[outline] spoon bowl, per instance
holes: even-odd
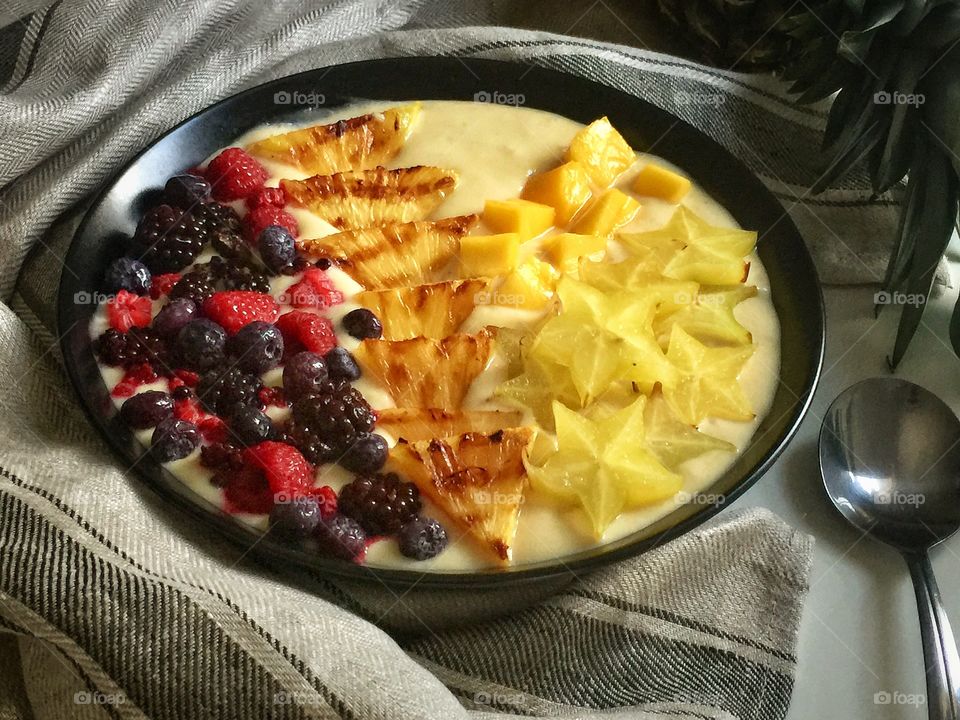
[[[900,379],[887,377],[864,380],[847,389],[831,405],[822,424],[819,443],[821,475],[828,495],[844,517],[863,532],[900,550],[909,569],[917,600],[926,673],[928,715],[933,720],[960,720],[960,655],[936,583],[928,553],[929,548],[951,536],[960,526],[960,421],[945,403],[924,388]]]
[[[953,534],[960,526],[960,420],[942,400],[918,385],[897,378],[883,377],[865,380],[847,389],[831,405],[824,420],[820,437],[820,465],[825,487],[834,505],[856,527],[901,550],[917,550],[927,548]]]

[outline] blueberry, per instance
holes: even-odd
[[[374,339],[382,337],[382,324],[373,312],[365,308],[358,308],[346,314],[343,318],[342,323],[345,330],[353,337],[359,339]]]
[[[186,457],[200,444],[201,437],[197,426],[190,422],[170,417],[157,424],[151,439],[151,453],[160,462],[168,462]]]
[[[175,336],[181,329],[198,315],[197,306],[190,298],[179,298],[171,301],[160,309],[152,324],[155,331],[162,336]]]
[[[442,525],[434,519],[420,516],[403,526],[398,535],[398,542],[400,551],[403,555],[416,560],[426,560],[434,557],[444,550],[448,542],[448,536]]]
[[[278,225],[272,225],[265,228],[258,237],[257,244],[263,262],[270,271],[276,274],[280,273],[283,268],[289,265],[295,260],[296,250],[294,238],[286,228]]]
[[[148,294],[152,284],[151,273],[145,264],[135,259],[127,257],[121,257],[111,263],[106,272],[104,278],[105,291],[109,293],[115,293],[122,289],[140,295]]]
[[[387,460],[388,450],[387,444],[383,437],[375,433],[368,433],[359,437],[346,451],[338,461],[341,466],[355,473],[366,474],[374,473],[381,469]]]
[[[284,541],[293,542],[303,540],[313,534],[321,520],[321,508],[316,499],[310,496],[302,496],[294,498],[283,498],[274,504],[269,517],[270,531],[275,537]]]
[[[284,393],[291,401],[311,393],[328,380],[328,369],[323,358],[309,351],[299,352],[288,360],[283,369],[283,381]]]
[[[239,405],[229,412],[229,425],[236,439],[244,445],[254,445],[270,438],[273,433],[273,424],[269,416],[258,409],[247,405]]]
[[[215,367],[223,361],[227,335],[224,329],[219,325],[208,319],[200,318],[189,322],[178,332],[176,346],[181,359],[191,370],[205,370]]]
[[[144,429],[155,426],[172,415],[174,407],[171,397],[166,393],[161,391],[151,390],[134,395],[124,402],[120,411],[121,418],[128,425],[136,429]]]
[[[367,537],[365,532],[357,521],[344,515],[337,514],[327,519],[323,519],[318,523],[315,534],[322,552],[345,560],[355,560],[361,557],[365,551]]]
[[[255,321],[242,327],[227,343],[227,352],[234,358],[241,369],[254,374],[261,374],[266,371],[277,366],[281,361],[284,347],[283,338],[278,328],[273,324],[262,321]]]
[[[358,379],[361,375],[361,371],[356,361],[351,353],[341,346],[337,346],[328,352],[324,357],[326,363],[329,376],[334,379],[340,379],[351,381]]]
[[[185,174],[171,177],[167,182],[164,189],[165,199],[169,205],[183,209],[188,210],[196,205],[209,202],[211,194],[211,187],[207,180],[193,175]]]

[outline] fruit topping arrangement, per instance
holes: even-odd
[[[530,176],[519,197],[487,200],[481,214],[434,218],[459,182],[456,171],[429,166],[387,167],[416,127],[424,107],[415,104],[282,133],[221,151],[204,166],[166,180],[161,202],[145,212],[122,256],[103,274],[107,299],[95,319],[95,348],[123,420],[149,447],[149,453],[181,477],[200,477],[225,510],[264,527],[274,539],[339,559],[362,563],[372,543],[387,539],[406,559],[429,561],[462,537],[492,564],[510,562],[524,501],[532,493],[564,512],[580,507],[598,540],[621,513],[670,500],[683,488],[683,463],[702,454],[736,449],[697,428],[711,417],[748,422],[754,413],[737,380],[754,347],[733,310],[758,292],[746,284],[755,233],[710,226],[681,205],[659,230],[621,231],[643,212],[643,201],[679,204],[692,186],[685,177],[639,157],[604,117],[576,133],[561,164]],[[328,232],[301,233],[306,218]]]

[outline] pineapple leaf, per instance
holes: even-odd
[[[893,104],[889,130],[883,150],[877,157],[877,168],[873,175],[873,184],[876,192],[882,193],[901,180],[907,172],[914,149],[914,139],[917,128],[917,106],[904,102]],[[901,64],[898,69],[898,76],[894,91],[906,96],[915,94],[916,86],[929,63],[929,52],[909,49],[904,52]]]
[[[919,231],[917,246],[913,256],[905,288],[908,295],[923,299],[923,301],[904,305],[890,364],[894,370],[901,360],[920,322],[933,282],[937,266],[949,242],[956,221],[960,194],[957,175],[947,154],[937,147],[929,145],[938,141],[927,136],[928,151],[922,175],[927,180],[923,200],[922,227]]]

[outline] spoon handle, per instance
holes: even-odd
[[[905,559],[909,568],[915,591],[919,612],[926,677],[928,713],[931,720],[960,720],[960,701],[958,697],[958,681],[960,677],[960,660],[955,639],[948,619],[941,602],[939,591],[927,552],[905,554]]]

